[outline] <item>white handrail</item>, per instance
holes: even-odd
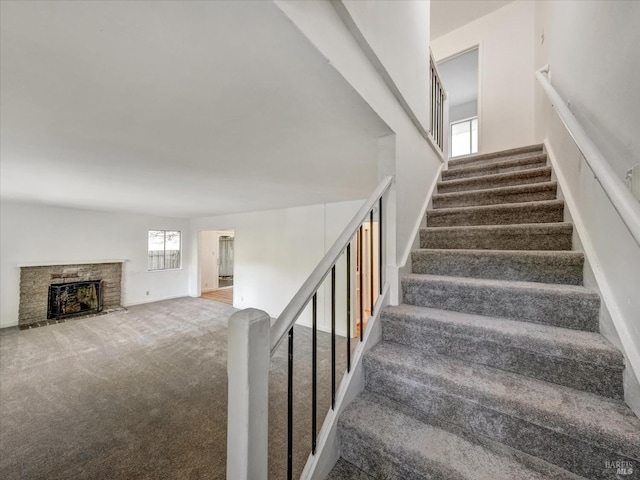
[[[566,105],[545,74],[549,72],[549,67],[546,65],[534,73],[564,125],[591,169],[596,179],[600,184],[609,200],[638,245],[640,246],[640,203],[635,199],[622,180],[613,173],[609,164]]]
[[[376,204],[392,184],[393,177],[389,176],[384,178],[361,207],[347,226],[292,299],[272,326],[270,335],[271,345],[271,355],[273,355],[279,345],[304,309],[313,295],[318,289],[344,250]]]

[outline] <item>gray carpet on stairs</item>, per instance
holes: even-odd
[[[467,191],[484,190],[510,186],[539,183],[547,182],[551,181],[551,167],[538,167],[515,172],[499,173],[485,176],[451,180],[437,182],[438,194]]]
[[[464,166],[457,168],[453,168],[442,172],[442,181],[457,179],[468,178],[501,173],[514,172],[524,170],[531,168],[537,168],[545,166],[547,162],[547,158],[546,154],[537,154],[533,155],[522,156],[505,160],[489,162],[480,164],[476,163],[468,166]]]
[[[345,460],[340,458],[335,466],[325,480],[370,480],[374,478]]]
[[[430,416],[444,419],[475,434],[484,436],[588,478],[599,478],[607,459],[635,463],[640,456],[640,420],[618,402],[559,386],[532,380],[525,377],[481,366],[476,366],[445,357],[427,356],[405,349],[398,349],[390,343],[366,356],[367,390],[423,411]]]
[[[448,164],[449,169],[454,169],[467,166],[471,163],[476,165],[496,161],[496,159],[505,159],[509,158],[513,159],[534,154],[539,154],[543,152],[543,144],[535,144],[521,147],[499,151],[480,154],[477,154],[449,159]]]
[[[485,249],[492,250],[496,249],[507,250],[571,250],[573,227],[571,223],[555,223],[551,224],[497,225],[486,225],[466,227],[437,227],[420,229],[420,247],[427,249]]]
[[[502,187],[473,191],[458,192],[439,194],[434,194],[432,198],[432,204],[434,209],[441,208],[448,208],[469,206],[490,205],[510,203],[520,203],[532,201],[555,200],[557,195],[557,182],[544,182],[543,183]]]
[[[547,201],[520,203],[512,203],[500,205],[489,205],[434,209],[427,210],[427,227],[436,227],[478,225],[493,225],[547,223],[563,222],[564,202],[556,200],[548,200]]]
[[[599,334],[600,297],[583,285],[584,254],[572,251],[573,225],[563,222],[564,202],[555,198],[558,184],[550,181],[552,173],[541,145],[451,160],[448,171],[443,173],[420,235],[420,248],[411,253],[412,273],[401,278],[403,304],[386,308],[382,314],[382,342],[363,355],[366,389],[342,414],[338,423],[342,457],[331,478],[350,467],[379,479],[590,479],[605,480],[640,479],[640,421],[624,403],[623,371],[626,363],[620,352]]]
[[[341,437],[343,441],[342,454],[345,459],[378,479],[452,479],[471,478],[479,480],[512,479],[544,480],[555,479],[575,479],[575,477],[549,465],[539,471],[526,466],[515,458],[496,453],[490,449],[446,430],[434,427],[424,422],[416,421],[415,416],[409,415],[386,397],[366,392],[356,399],[345,411],[340,419]]]
[[[546,382],[542,382],[517,374],[440,355],[432,355],[391,342],[385,342],[375,347],[365,359],[368,389],[419,408],[433,409],[439,403],[448,414],[443,413],[449,422],[455,422],[455,415],[468,424],[473,421],[472,429],[484,429],[483,433],[487,435],[500,435],[503,440],[508,440],[505,429],[499,424],[493,425],[480,414],[471,418],[465,412],[470,408],[481,406],[491,410],[493,417],[497,414],[537,426],[545,431],[568,432],[579,441],[589,444],[606,445],[613,452],[625,452],[633,458],[640,458],[640,420],[620,402]],[[545,437],[534,439],[532,447],[539,448]],[[407,391],[401,387],[403,383],[414,387]],[[437,398],[447,398],[445,402],[437,402]]]
[[[527,251],[507,250],[419,249],[411,253],[412,269],[414,273],[423,274],[519,281],[540,282],[550,284],[558,284],[581,285],[584,257],[582,253],[569,251]]]
[[[512,372],[553,383],[621,400],[623,399],[623,379],[624,359],[618,350],[599,334],[499,318],[405,305],[400,305],[383,311],[383,340],[400,344],[431,354],[448,355],[455,358]]]
[[[519,319],[535,323],[592,331],[598,331],[600,299],[597,294],[583,287],[571,285],[546,284],[534,282],[515,282],[500,280],[441,276],[418,274],[410,274],[402,278],[402,291],[404,303],[414,305],[468,313]]]

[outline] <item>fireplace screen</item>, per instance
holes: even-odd
[[[73,315],[89,313],[102,311],[103,306],[102,297],[102,280],[73,282],[58,284],[49,285],[48,305],[47,319],[58,319]]]

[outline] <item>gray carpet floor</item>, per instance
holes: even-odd
[[[6,329],[0,332],[0,479],[225,479],[227,394],[226,353],[228,317],[236,310],[226,305],[197,298],[184,298],[133,307],[126,311],[29,330]],[[294,346],[296,365],[294,372],[294,477],[298,477],[309,454],[311,442],[311,333],[307,327],[295,327]],[[269,458],[269,478],[286,478],[286,345],[285,341],[273,358],[270,379]],[[328,334],[319,334],[318,423],[319,427],[330,405],[330,354]],[[345,368],[346,346],[344,338],[338,337],[338,382]]]

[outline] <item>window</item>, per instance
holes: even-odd
[[[478,120],[476,116],[459,122],[451,123],[451,157],[453,157],[475,153],[478,151]]]
[[[148,270],[152,270],[175,269],[180,268],[181,258],[181,231],[149,230],[148,235]]]

